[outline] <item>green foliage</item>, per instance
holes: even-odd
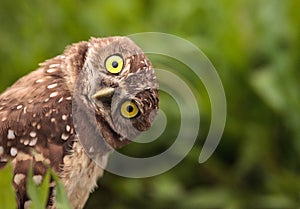
[[[159,176],[145,179],[127,179],[107,173],[99,182],[100,187],[90,198],[86,208],[108,208],[112,209],[139,208],[171,208],[175,209],[188,208],[222,208],[226,209],[245,208],[299,208],[300,172],[299,166],[300,148],[300,90],[299,86],[300,46],[300,0],[163,0],[135,0],[131,1],[111,0],[73,0],[42,1],[32,0],[14,2],[3,0],[0,4],[0,59],[0,89],[4,90],[18,78],[36,68],[37,63],[61,53],[66,45],[95,36],[125,35],[147,31],[157,31],[171,33],[178,35],[192,42],[205,52],[217,69],[225,89],[228,107],[228,114],[226,127],[221,143],[211,159],[202,165],[196,163],[209,126],[210,112],[210,104],[201,82],[194,79],[194,75],[184,75],[178,72],[186,81],[195,81],[191,88],[200,94],[197,98],[201,107],[201,124],[199,136],[195,146],[184,161],[170,171]],[[121,151],[140,156],[147,156],[165,150],[173,141],[176,130],[146,146],[138,145],[128,146]],[[167,126],[178,126],[177,120],[178,110],[174,108],[169,108],[168,113],[171,117]],[[167,97],[161,96],[161,106],[170,104]],[[169,66],[178,66],[172,61]]]
[[[3,209],[12,209],[17,208],[17,206],[15,194],[12,184],[13,178],[12,166],[9,162],[9,164],[3,168],[0,172],[0,208]]]
[[[55,197],[57,208],[62,209],[72,209],[72,208],[68,200],[66,192],[64,187],[62,183],[59,179],[57,175],[52,171],[51,170],[51,175],[54,180],[56,185],[55,196]]]
[[[29,198],[33,201],[32,202],[30,206],[30,209],[37,209],[44,208],[46,207],[49,194],[49,188],[50,174],[48,170],[47,172],[41,183],[41,185],[37,186],[33,179],[33,171],[32,167],[31,167],[28,172],[27,186],[27,190]]]
[[[40,185],[36,184],[33,179],[33,170],[32,168],[28,170],[27,188],[27,192],[32,202],[31,201],[30,209],[40,209],[45,208],[48,201],[49,192],[49,188],[50,178],[53,178],[56,186],[55,193],[55,198],[57,205],[57,209],[72,209],[69,202],[63,185],[60,181],[56,174],[49,168],[47,172]],[[4,169],[0,170],[0,209],[12,209],[17,208],[17,203],[15,198],[15,194],[12,183],[13,179],[13,172],[11,163],[9,163]]]

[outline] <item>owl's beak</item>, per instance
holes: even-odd
[[[115,90],[115,89],[111,87],[108,87],[104,88],[98,91],[93,95],[92,96],[93,99],[97,99],[102,100],[100,99],[106,98],[112,96]]]

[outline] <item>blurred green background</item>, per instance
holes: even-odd
[[[220,144],[212,157],[202,165],[197,162],[210,122],[210,111],[206,96],[198,103],[203,103],[200,133],[195,146],[184,160],[174,168],[166,173],[158,176],[144,179],[130,179],[117,176],[107,172],[99,182],[100,188],[91,195],[86,207],[87,209],[98,208],[121,209],[143,208],[178,209],[220,208],[224,209],[257,208],[263,209],[270,208],[286,209],[300,207],[300,73],[300,0],[294,0],[134,0],[130,1],[114,0],[109,1],[93,0],[61,0],[53,1],[31,0],[20,0],[14,1],[0,0],[0,90],[2,91],[23,75],[37,68],[39,63],[61,53],[67,45],[83,40],[88,40],[90,36],[99,37],[117,35],[127,35],[140,32],[156,31],[174,34],[190,41],[201,49],[213,63],[223,83],[226,94],[228,109],[227,124]],[[169,146],[172,136],[164,135],[165,139],[149,146],[127,148],[134,152],[147,156]],[[186,80],[193,80],[192,76],[186,76]]]

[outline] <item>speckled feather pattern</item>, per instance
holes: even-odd
[[[112,37],[101,39],[93,38],[88,42],[82,42],[69,46],[63,54],[48,60],[41,64],[38,69],[20,79],[0,95],[0,170],[10,159],[13,165],[14,173],[13,185],[16,191],[19,208],[29,208],[30,201],[26,193],[26,177],[30,163],[34,164],[34,174],[33,178],[36,183],[40,184],[46,171],[46,165],[50,165],[60,177],[65,186],[69,200],[74,208],[83,208],[90,192],[95,188],[98,177],[103,174],[103,169],[97,166],[95,162],[89,158],[81,144],[80,139],[87,141],[91,140],[99,131],[111,147],[118,148],[130,142],[121,137],[122,124],[114,124],[109,118],[104,104],[88,100],[83,102],[85,108],[95,112],[97,123],[93,130],[87,130],[92,135],[78,135],[73,125],[72,104],[74,90],[79,75],[83,76],[83,90],[89,97],[91,89],[99,88],[104,85],[111,86],[121,86],[121,94],[130,94],[125,85],[131,79],[134,84],[132,88],[143,88],[142,84],[134,80],[134,74],[144,70],[149,72],[150,78],[145,80],[149,84],[153,83],[153,88],[148,88],[135,96],[141,107],[141,116],[133,121],[134,126],[141,131],[146,130],[151,124],[150,114],[147,110],[157,110],[157,87],[153,73],[149,71],[152,64],[130,40],[119,37]],[[101,64],[105,57],[115,52],[122,53],[128,58],[122,72],[117,76],[106,73]],[[101,153],[100,160],[102,165],[106,165],[109,152]],[[49,197],[48,208],[55,208],[55,201],[52,192]],[[55,185],[51,182],[51,191],[55,191]],[[89,120],[83,115],[83,120]],[[99,76],[95,76],[99,70]],[[130,47],[134,48],[133,53]],[[105,47],[105,51],[100,51]]]

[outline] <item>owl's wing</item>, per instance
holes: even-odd
[[[42,180],[48,165],[58,172],[63,161],[63,157],[70,151],[74,138],[74,131],[72,117],[71,95],[66,84],[61,67],[61,59],[58,57],[46,62],[41,68],[22,78],[0,95],[0,170],[10,159],[14,169],[14,176],[13,183],[16,189],[19,208],[23,203],[29,199],[26,195],[26,177],[29,168],[32,162],[34,167],[33,178],[36,183],[40,183]]]

